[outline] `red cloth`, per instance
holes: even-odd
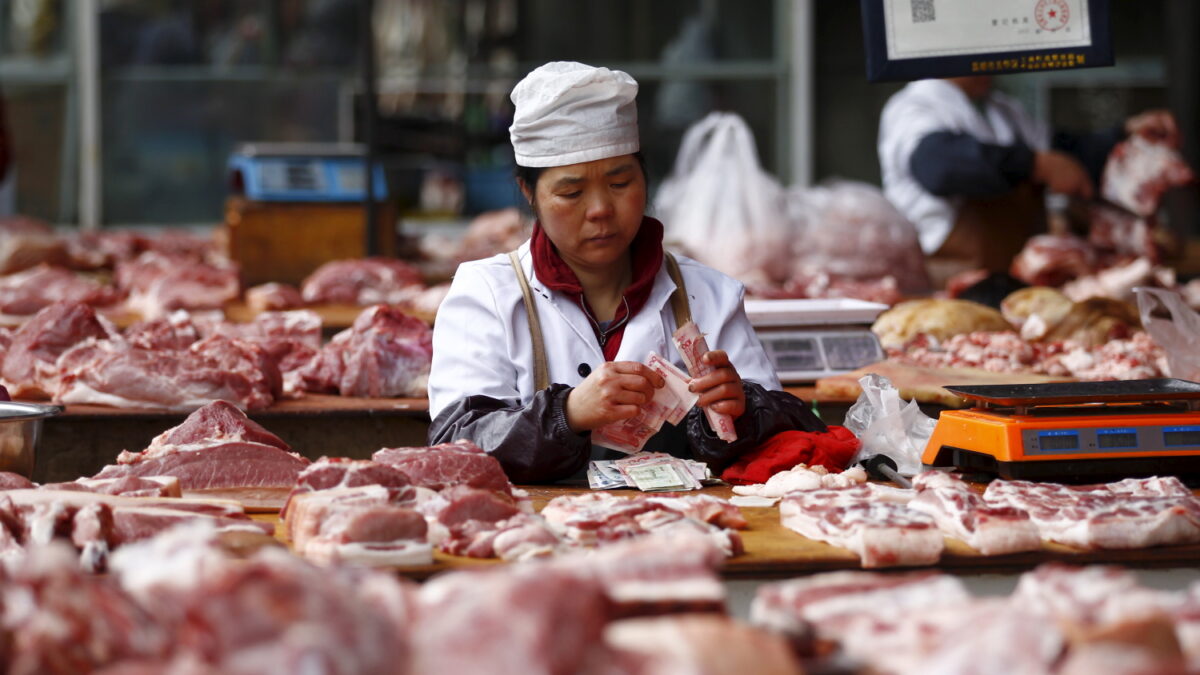
[[[619,349],[627,321],[644,306],[652,289],[655,278],[663,262],[663,224],[652,218],[644,217],[641,225],[630,246],[631,253],[632,281],[623,294],[626,302],[621,304],[612,321],[616,327],[602,344],[605,359],[610,361],[614,359]],[[539,223],[535,223],[531,241],[534,274],[547,288],[564,293],[583,309],[588,316],[595,316],[584,295],[581,284],[573,271],[560,256]],[[593,329],[599,342],[601,336],[600,327],[593,323]]]
[[[830,424],[825,432],[786,431],[775,435],[753,451],[742,456],[721,474],[722,480],[734,484],[763,484],[773,475],[802,463],[810,466],[820,465],[832,472],[839,472],[845,469],[862,444],[847,428]]]

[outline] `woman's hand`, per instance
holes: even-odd
[[[1129,118],[1125,124],[1125,131],[1130,135],[1139,135],[1151,140],[1159,140],[1173,147],[1179,147],[1181,139],[1176,121],[1171,112],[1163,109],[1157,109],[1144,112]]]
[[[566,414],[569,427],[575,432],[589,431],[610,423],[630,418],[639,413],[642,406],[652,399],[656,389],[665,386],[663,378],[645,365],[637,362],[605,362],[569,393],[566,402]]]
[[[714,350],[706,353],[702,358],[703,362],[714,367],[714,371],[706,375],[693,379],[688,387],[690,391],[700,394],[696,406],[703,407],[711,406],[714,411],[729,415],[736,419],[745,412],[745,395],[740,377],[730,361],[726,352],[722,350]]]

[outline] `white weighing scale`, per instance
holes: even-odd
[[[821,299],[747,300],[745,304],[747,315],[782,382],[789,383],[811,382],[823,377],[850,372],[883,359],[885,354],[877,338],[869,329],[875,320],[889,306],[855,299]]]

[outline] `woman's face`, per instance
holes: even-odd
[[[527,198],[534,197],[532,201],[541,225],[563,259],[574,268],[601,269],[612,265],[625,255],[642,222],[646,201],[646,182],[637,158],[631,154],[618,157],[547,169],[542,172],[535,187],[536,195],[529,195],[528,186],[521,186]]]

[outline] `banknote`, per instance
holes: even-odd
[[[673,337],[676,345],[693,379],[706,375],[714,370],[712,366],[703,362],[701,357],[710,350],[703,335],[695,324],[690,321],[677,329]],[[728,442],[737,441],[737,435],[732,417],[705,406],[704,411],[710,426],[719,438]]]

